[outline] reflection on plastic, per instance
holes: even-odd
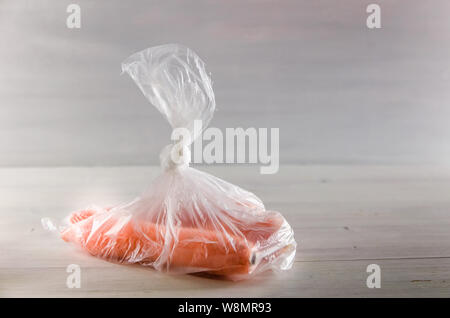
[[[69,217],[68,226],[60,233],[64,240],[79,245],[93,255],[109,260],[124,263],[138,263],[163,271],[182,273],[196,273],[203,272],[232,279],[242,279],[265,270],[286,270],[292,266],[296,249],[293,230],[280,213],[266,210],[262,202],[254,194],[206,173],[190,168],[187,159],[174,164],[169,155],[170,149],[178,145],[169,145],[161,154],[163,172],[142,195],[130,203],[112,207],[92,207],[73,213]],[[147,98],[167,119],[173,128],[186,128],[193,134],[193,124],[196,119],[202,120],[205,128],[211,119],[215,108],[215,101],[210,78],[201,59],[191,50],[180,45],[170,44],[147,49],[132,55],[122,63],[122,69],[129,74]],[[193,140],[184,140],[179,148],[184,150],[197,136],[193,135]]]

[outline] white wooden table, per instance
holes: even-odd
[[[158,167],[32,168],[0,168],[0,297],[26,296],[87,297],[283,297],[406,297],[450,296],[450,168],[433,166],[350,166],[282,166],[277,175],[259,175],[257,167],[229,166],[201,168],[256,193],[269,208],[281,211],[293,226],[298,244],[296,259],[293,269],[284,273],[261,275],[252,280],[237,282],[222,281],[186,275],[181,276],[164,274],[139,266],[126,266],[109,263],[85,254],[42,229],[40,221],[42,217],[61,219],[71,211],[92,203],[109,204],[130,200],[141,192],[158,173]],[[66,266],[77,263],[81,268],[81,289],[66,288]],[[381,289],[366,288],[366,266],[377,263],[381,268]]]

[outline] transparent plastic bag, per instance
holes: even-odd
[[[72,213],[68,218],[68,224],[60,233],[64,240],[80,246],[91,254],[108,260],[123,263],[138,263],[163,271],[182,273],[205,273],[222,276],[232,279],[242,279],[267,269],[284,270],[291,268],[295,256],[296,246],[292,229],[280,213],[266,210],[258,197],[251,193],[213,176],[189,167],[190,154],[189,147],[198,134],[193,128],[193,121],[201,119],[205,128],[211,119],[215,108],[215,101],[210,78],[201,59],[191,49],[175,44],[170,44],[147,49],[132,55],[122,63],[122,69],[129,74],[147,98],[167,119],[174,129],[181,128],[190,131],[192,138],[185,138],[164,148],[160,156],[163,172],[140,197],[127,204],[110,207],[92,207]],[[175,160],[173,153],[181,156]]]

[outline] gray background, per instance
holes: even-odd
[[[107,165],[142,165],[158,163],[158,152],[169,140],[169,125],[126,75],[120,76],[120,62],[139,49],[166,43],[182,43],[194,49],[205,61],[213,77],[218,110],[211,124],[217,127],[280,127],[280,159],[282,164],[309,163],[375,163],[388,164],[445,163],[450,160],[450,1],[396,1],[78,1],[82,10],[82,28],[74,31],[66,27],[66,6],[74,1],[15,1],[0,1],[0,166]],[[370,30],[365,26],[367,4],[377,2],[382,8],[382,29]]]

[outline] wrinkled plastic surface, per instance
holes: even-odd
[[[112,261],[124,263],[137,263],[153,267],[158,270],[182,273],[195,273],[204,272],[233,279],[242,279],[267,269],[284,270],[291,268],[295,256],[296,246],[292,229],[280,213],[266,210],[259,198],[247,191],[213,176],[189,167],[188,160],[174,165],[169,154],[174,145],[168,145],[161,155],[163,172],[140,197],[128,204],[111,207],[92,207],[73,213],[68,217],[68,226],[60,232],[64,240],[79,245],[93,255]],[[122,69],[129,74],[147,98],[167,119],[173,128],[185,128],[193,133],[193,120],[201,119],[205,128],[211,119],[215,108],[215,101],[210,78],[203,62],[191,49],[178,45],[172,44],[150,48],[132,55],[122,63]]]

